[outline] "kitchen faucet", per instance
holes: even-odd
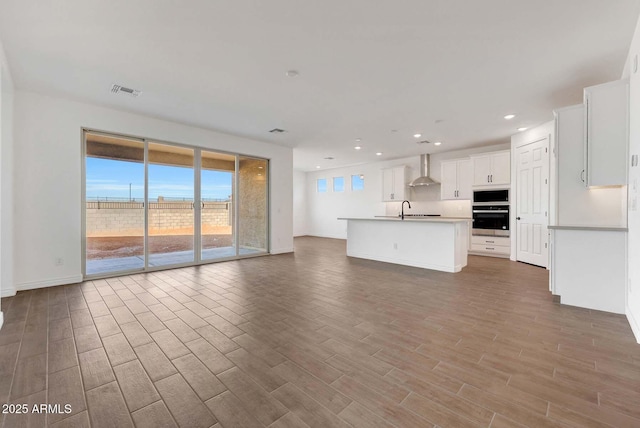
[[[408,208],[411,209],[411,206],[409,201],[408,200],[404,200],[402,203],[401,210],[401,219],[404,220],[404,207],[405,201],[408,205]]]

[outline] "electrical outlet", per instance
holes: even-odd
[[[60,266],[64,265],[64,259],[60,257],[57,257],[54,262],[55,266]]]

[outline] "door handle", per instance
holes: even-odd
[[[516,220],[521,220],[521,217],[516,217]]]

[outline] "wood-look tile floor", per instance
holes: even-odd
[[[502,259],[472,257],[462,273],[452,274],[346,258],[344,241],[306,237],[296,239],[296,253],[129,276],[25,292],[1,301],[6,323],[0,332],[0,403],[62,405],[57,413],[2,414],[3,426],[108,427],[311,427],[550,426],[640,426],[640,351],[625,317],[555,304],[548,290],[547,270]]]

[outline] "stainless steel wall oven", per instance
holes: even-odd
[[[497,190],[474,190],[473,199],[472,216],[473,220],[472,235],[501,236],[510,236],[509,226],[510,220],[509,213],[510,209],[509,202],[509,189],[501,189]]]

